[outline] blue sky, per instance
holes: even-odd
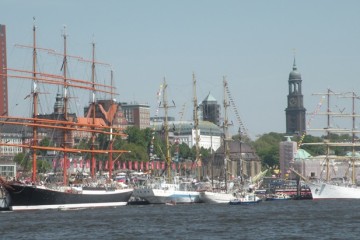
[[[0,24],[5,24],[7,28],[8,67],[31,68],[31,51],[14,47],[15,44],[32,44],[32,18],[36,17],[38,46],[62,51],[62,42],[61,33],[65,24],[68,37],[68,54],[91,58],[91,42],[96,41],[96,56],[99,61],[110,63],[114,71],[119,101],[126,102],[148,103],[151,107],[151,115],[155,114],[157,107],[156,94],[165,76],[168,86],[168,100],[176,103],[177,107],[170,110],[170,114],[179,120],[183,104],[186,110],[183,119],[187,120],[191,119],[192,101],[192,72],[197,76],[197,101],[201,102],[209,92],[222,104],[223,98],[222,80],[225,75],[241,118],[251,137],[270,132],[285,132],[285,109],[287,104],[288,84],[288,77],[292,67],[295,48],[297,66],[302,75],[304,100],[304,104],[309,114],[316,109],[320,96],[314,96],[313,93],[325,92],[328,87],[336,92],[359,91],[360,64],[360,1],[310,0],[299,1],[261,0],[248,1],[236,0],[184,0],[180,1],[168,0],[109,0],[105,1],[85,0],[69,1],[27,0],[1,0]],[[30,89],[29,82],[23,85],[9,78],[10,114],[17,115],[28,115],[29,107],[23,107],[20,102]],[[230,130],[235,134],[240,126],[229,107],[229,121],[234,123]],[[83,74],[81,78],[88,78],[89,74],[77,67],[70,71],[74,76]],[[90,99],[86,96],[77,96],[78,106],[80,110]],[[44,107],[44,112],[52,110],[55,97],[49,94],[48,108]],[[60,67],[58,62],[51,62],[44,57],[40,59],[59,71]],[[101,74],[100,69],[96,76],[105,78],[106,70]],[[39,64],[43,69],[47,66]]]

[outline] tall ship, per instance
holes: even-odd
[[[91,64],[91,81],[71,78],[68,75],[68,59],[73,56],[67,54],[67,39],[65,29],[63,34],[64,46],[63,53],[59,54],[54,51],[46,50],[50,53],[62,57],[61,75],[51,74],[39,71],[37,64],[37,52],[45,49],[36,46],[36,28],[34,22],[33,29],[33,46],[25,46],[32,49],[32,57],[33,61],[31,70],[7,69],[7,77],[32,81],[32,92],[28,95],[32,100],[32,117],[27,118],[23,117],[0,116],[1,125],[20,125],[31,129],[32,133],[30,140],[19,143],[0,142],[1,146],[16,146],[27,150],[31,157],[32,169],[30,179],[14,179],[10,181],[2,181],[2,186],[9,195],[9,210],[25,210],[71,208],[87,208],[126,205],[134,189],[112,182],[113,155],[121,154],[129,151],[113,149],[113,144],[116,139],[125,136],[119,128],[113,127],[113,121],[117,106],[113,96],[115,88],[111,85],[96,83],[95,78],[95,43],[92,44],[92,60],[86,60],[77,56],[78,60],[86,61]],[[62,112],[57,119],[49,119],[41,116],[38,110],[40,86],[58,86],[58,91],[62,89]],[[81,121],[69,113],[69,89],[84,90],[90,93],[91,99],[86,121]],[[45,179],[40,178],[37,163],[39,151],[49,151],[55,153],[60,157],[53,160],[53,168],[60,168],[49,182],[50,175]],[[80,169],[76,174],[69,174],[70,159],[76,155],[90,156],[91,160],[85,160],[91,176]],[[108,111],[104,111],[105,120],[101,121],[95,117],[95,108],[104,108],[98,105],[96,98],[97,92],[111,97],[111,105]],[[45,146],[40,144],[40,133],[45,129],[57,132],[62,143],[56,146]],[[107,178],[97,176],[97,158],[104,155],[108,157],[109,170]],[[76,147],[72,144],[71,137],[75,133],[81,133],[87,136],[91,147]],[[107,149],[103,149],[95,143],[99,135],[106,136],[109,142]]]
[[[325,146],[326,152],[324,160],[321,164],[323,168],[322,172],[326,176],[322,176],[319,178],[310,178],[312,179],[303,178],[306,182],[310,189],[313,199],[360,199],[360,188],[357,183],[357,172],[359,157],[358,153],[360,145],[358,137],[355,135],[359,132],[356,127],[356,120],[360,115],[357,115],[355,111],[355,100],[359,98],[354,92],[346,93],[336,93],[328,89],[327,93],[322,93],[321,95],[327,95],[327,110],[324,114],[327,118],[327,126],[322,129],[308,129],[308,131],[320,131],[325,132],[325,139],[323,142],[313,143],[304,143],[301,145]],[[342,98],[350,98],[352,101],[351,113],[345,113],[345,108],[338,112],[332,111],[330,104],[330,96],[337,95]],[[346,119],[350,119],[352,123],[351,128],[346,128],[334,127],[331,120],[335,118],[341,118],[341,121],[346,121]],[[330,136],[336,134],[348,134],[350,139],[346,139],[346,141],[332,141]],[[338,149],[343,149],[345,154],[341,157],[340,154],[335,154]]]
[[[166,172],[160,179],[152,178],[147,181],[144,186],[141,186],[135,189],[134,188],[133,197],[145,200],[151,204],[178,204],[197,203],[201,202],[200,199],[199,193],[196,189],[192,181],[185,181],[177,176],[172,176],[174,175],[171,170],[171,162],[169,138],[168,133],[169,129],[168,124],[168,105],[167,96],[166,92],[167,86],[166,80],[164,79],[162,92],[163,100],[162,102],[165,114],[164,121],[164,126],[163,126],[165,137],[166,152],[165,157]]]
[[[229,105],[226,92],[227,86],[227,82],[224,76],[223,82],[224,88],[224,122],[223,126],[224,136],[224,163],[225,189],[221,191],[215,191],[213,185],[211,191],[202,191],[200,194],[200,198],[203,202],[208,203],[224,203],[228,204],[232,200],[236,198],[236,193],[233,182],[231,183],[228,182],[228,170],[229,154],[229,150],[228,143],[230,139],[228,129],[228,118],[227,109]],[[232,187],[230,190],[230,185]]]

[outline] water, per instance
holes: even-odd
[[[113,208],[66,210],[51,210],[16,212],[0,212],[0,239],[302,239],[360,239],[360,231],[359,227],[360,219],[360,200],[326,200],[316,201],[312,200],[294,201],[265,202],[255,205],[244,206],[240,205],[231,206],[226,204],[198,204],[169,206],[163,205],[127,206]]]

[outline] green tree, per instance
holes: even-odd
[[[279,165],[279,143],[284,140],[284,138],[285,134],[270,132],[271,133],[264,134],[257,139],[254,143],[254,145],[256,152],[260,158],[262,162],[262,165],[268,168],[272,168]]]

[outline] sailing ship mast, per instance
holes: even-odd
[[[195,162],[197,167],[198,173],[198,179],[200,182],[201,178],[201,165],[200,150],[199,143],[200,139],[198,125],[199,125],[198,112],[198,106],[196,90],[196,80],[194,72],[193,75],[193,90],[194,100],[193,98],[194,106],[194,122],[195,140],[196,157]]]
[[[228,170],[229,152],[229,148],[228,143],[229,139],[228,124],[229,126],[228,119],[227,109],[229,105],[227,98],[226,90],[227,88],[227,82],[225,76],[223,77],[224,97],[223,105],[224,109],[224,121],[223,125],[224,139],[223,138],[224,144],[224,167],[225,187],[226,192],[227,190]]]
[[[164,108],[164,115],[165,113],[164,120],[164,132],[165,136],[166,156],[166,160],[165,158],[167,171],[168,182],[170,183],[172,182],[171,173],[171,162],[170,149],[169,138],[168,115],[168,110],[169,106],[168,103],[166,90],[167,88],[167,84],[165,79],[164,77],[163,86],[163,103],[162,107]]]
[[[64,47],[63,68],[63,73],[64,87],[63,85],[64,91],[63,95],[64,107],[63,112],[64,120],[68,122],[68,99],[67,92],[68,94],[67,75],[67,44],[67,36],[65,31],[66,29],[64,26],[64,31],[63,35],[64,41]],[[63,166],[63,179],[64,185],[67,185],[67,167],[68,157],[67,155],[68,153],[64,151],[63,153],[64,157],[63,156],[64,161]],[[63,143],[63,147],[66,148],[67,146],[67,134],[68,134],[67,130],[63,130],[63,139],[64,139]],[[63,126],[67,127],[66,125]]]
[[[360,146],[360,144],[355,141],[357,131],[355,129],[355,119],[360,116],[355,114],[355,100],[357,97],[353,91],[351,96],[352,100],[352,114],[336,113],[332,112],[330,108],[330,96],[335,95],[340,95],[344,96],[344,93],[336,93],[329,89],[328,88],[327,93],[317,93],[313,95],[327,95],[327,111],[324,113],[318,113],[321,114],[326,115],[327,119],[327,126],[325,130],[327,134],[326,141],[323,143],[303,143],[303,145],[326,145],[326,181],[329,182],[330,180],[330,162],[329,164],[330,148],[332,147],[341,146],[345,147],[348,146],[352,146],[352,154],[351,158],[352,166],[352,182],[354,185],[356,181],[355,170],[355,147]],[[339,129],[332,128],[330,121],[330,116],[341,117],[352,117],[352,130],[346,129]],[[351,132],[352,136],[351,144],[347,143],[330,143],[330,135],[332,132],[337,133],[347,133]],[[307,129],[310,131],[324,131],[324,129]]]
[[[92,123],[95,125],[96,104],[96,100],[95,77],[95,44],[96,43],[92,42],[92,55],[91,80],[93,89],[92,94],[91,110],[92,112]],[[96,162],[95,158],[95,154],[93,151],[91,154],[91,177],[94,178],[95,176]],[[95,148],[95,140],[96,136],[95,133],[92,133],[91,140],[91,150],[94,150]]]
[[[37,83],[36,60],[37,53],[36,46],[36,33],[35,18],[33,18],[34,22],[33,23],[33,67],[32,72],[33,70],[33,88],[32,92],[33,98],[33,120],[34,126],[37,122],[38,110],[37,111],[38,97]],[[37,162],[36,149],[33,149],[32,154],[32,161],[33,159],[32,166],[32,182],[36,182]],[[35,125],[33,128],[33,135],[32,146],[36,146],[38,145],[37,132],[37,128]]]

